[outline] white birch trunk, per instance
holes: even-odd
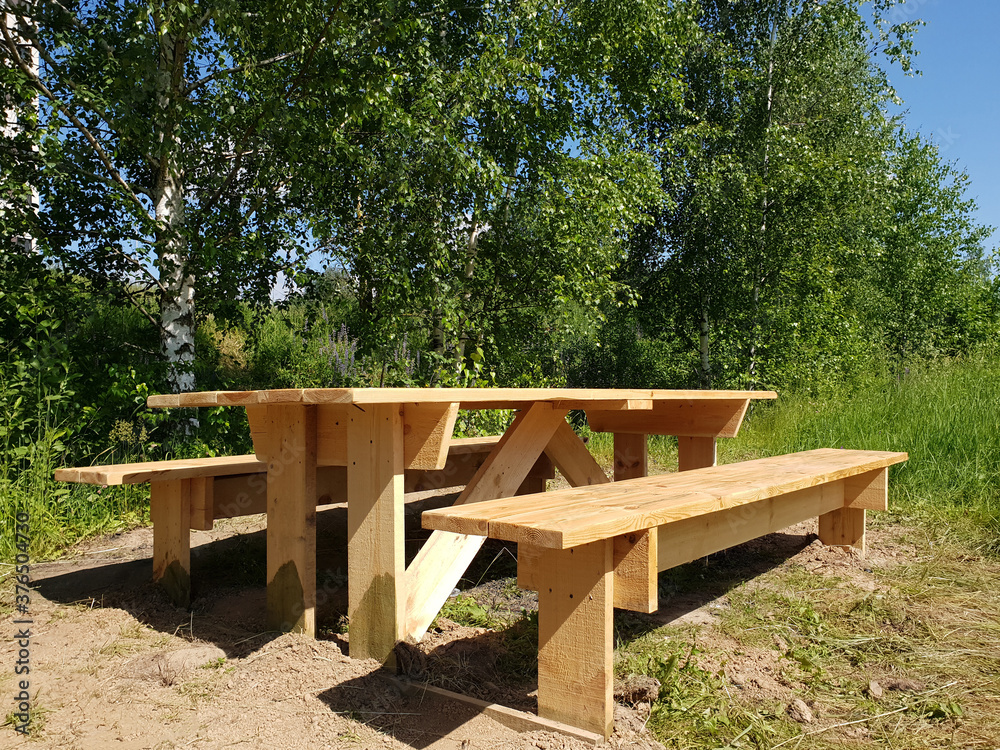
[[[39,55],[37,50],[29,44],[22,42],[17,16],[6,12],[2,17],[2,21],[9,34],[18,44],[18,51],[22,59],[28,66],[33,75],[38,75],[39,67]],[[11,138],[17,136],[23,127],[21,110],[5,93],[3,97],[4,117],[2,126],[4,137]],[[39,205],[39,196],[36,188],[29,184],[24,186],[23,194],[0,196],[0,213],[4,210],[5,199],[8,206],[16,202],[27,201],[32,212],[37,213]],[[29,235],[12,237],[13,244],[24,252],[31,253],[35,248],[34,238]],[[36,95],[28,106],[37,110],[40,102]],[[9,4],[11,8],[17,8],[21,0],[10,0]],[[37,146],[33,150],[37,151]]]
[[[171,112],[179,93],[180,75],[186,50],[185,42],[167,30],[161,37],[159,67],[157,74],[158,132],[162,145],[153,196],[155,205],[157,260],[163,290],[160,302],[161,352],[168,365],[168,382],[173,393],[195,390],[195,379],[192,367],[195,354],[195,277],[190,273],[187,241],[185,231],[185,202],[183,169],[179,162],[180,146],[177,136],[175,119]]]
[[[769,155],[769,133],[773,118],[774,74],[775,51],[779,24],[785,20],[787,6],[783,0],[779,7],[779,14],[772,22],[768,59],[766,105],[763,125],[762,192],[760,208],[761,220],[759,231],[759,244],[756,264],[751,264],[751,271],[754,275],[753,282],[749,350],[748,385],[751,390],[756,387],[757,373],[758,342],[760,335],[760,300],[764,278],[764,255],[766,251],[766,241],[769,204],[768,199]]]
[[[473,217],[470,225],[466,225],[469,230],[469,234],[466,244],[466,263],[463,273],[463,279],[465,290],[462,295],[463,306],[460,312],[460,323],[458,329],[458,338],[455,349],[455,357],[456,371],[461,371],[468,342],[474,334],[468,327],[469,312],[471,303],[471,285],[475,275],[476,263],[478,251],[478,241],[481,234],[489,229],[489,224],[480,224],[478,217]]]

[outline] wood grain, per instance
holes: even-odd
[[[610,482],[607,476],[568,422],[563,420],[558,426],[545,448],[545,453],[551,460],[570,485],[576,487]]]
[[[614,453],[613,464],[614,481],[618,481],[646,476],[648,472],[648,439],[646,434],[620,433],[615,433],[613,437],[613,449]]]
[[[529,499],[509,498],[468,506],[427,511],[422,515],[425,528],[447,527],[450,531],[479,534],[496,538],[554,548],[563,548],[651,528],[690,517],[738,506],[879,469],[906,460],[904,453],[820,449],[795,454],[607,484],[553,491]]]
[[[733,437],[737,435],[750,400],[750,396],[728,398],[721,392],[706,391],[702,393],[715,393],[719,396],[710,399],[679,396],[675,399],[654,401],[652,409],[639,413],[608,412],[591,407],[587,411],[588,423],[593,431],[598,432],[669,435],[701,437]]]
[[[717,464],[716,441],[714,437],[682,436],[678,436],[678,471],[685,471],[714,466]]]
[[[683,519],[657,528],[658,548],[657,569],[663,571],[701,558],[821,515],[844,505],[843,479],[834,482],[791,492],[787,494],[762,500],[754,503]]]
[[[124,464],[83,467],[69,467],[56,470],[54,477],[58,481],[82,483],[106,486],[143,483],[161,480],[174,480],[198,477],[232,475],[266,471],[266,463],[253,454],[248,455],[182,459]]]
[[[448,450],[459,408],[458,402],[424,404],[420,403],[406,403],[403,407],[404,463],[406,468],[431,470],[444,468],[448,457]]]
[[[776,393],[768,391],[656,390],[638,389],[510,388],[389,388],[248,390],[243,392],[217,391],[148,396],[147,405],[151,408],[167,408],[228,405],[248,405],[270,403],[355,404],[460,403],[463,408],[524,408],[533,403],[547,401],[557,408],[585,408],[599,410],[602,405],[607,409],[621,410],[636,409],[649,410],[659,401],[738,401],[750,399],[775,399]]]
[[[570,724],[609,737],[613,726],[613,664],[612,581],[613,545],[610,539],[567,550],[545,550],[536,573],[539,589],[538,711],[540,717]]]
[[[844,507],[819,516],[818,534],[820,540],[824,545],[852,548],[864,555],[866,551],[866,509]]]
[[[200,477],[189,479],[190,486],[190,528],[197,530],[211,530],[214,525],[214,476]]]
[[[879,469],[849,478],[845,481],[845,506],[850,508],[883,511],[888,510],[888,469]]]
[[[190,479],[176,479],[167,481],[155,481],[151,483],[151,498],[150,513],[153,524],[153,580],[161,584],[175,605],[186,608],[190,603],[190,545],[189,538],[190,516]]]
[[[268,406],[267,416],[270,423],[267,474],[267,627],[272,630],[301,632],[315,637],[316,537],[316,411],[314,407],[296,404]]]
[[[348,507],[348,612],[351,636],[349,646],[352,658],[372,658],[388,665],[393,664],[393,648],[403,636],[404,604],[404,543],[403,530],[404,453],[401,409],[396,405],[374,405],[350,413],[348,428],[347,494],[350,499]]]

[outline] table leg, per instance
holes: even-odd
[[[154,545],[153,562],[153,579],[162,585],[175,605],[187,608],[190,604],[190,525],[191,479],[151,481],[151,504],[150,513],[153,526]]]
[[[316,406],[291,404],[287,405],[268,405],[268,434],[267,513],[267,627],[272,630],[302,632],[315,637],[316,567]]]
[[[615,433],[613,437],[614,449],[614,480],[618,481],[646,476],[648,468],[648,442],[646,434]]]
[[[395,645],[402,638],[403,608],[405,600],[404,584],[404,449],[401,407],[397,405],[367,405],[364,411],[354,408],[349,419],[347,452],[349,617],[349,655],[354,658],[373,658],[391,665]]]
[[[678,436],[678,467],[679,471],[708,467],[716,465],[716,441],[714,437],[698,437]]]

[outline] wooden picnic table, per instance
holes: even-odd
[[[409,566],[405,566],[403,527],[404,469],[444,469],[456,417],[460,409],[516,409],[515,419],[456,501],[456,505],[513,496],[539,458],[546,454],[573,487],[608,482],[608,477],[564,418],[571,409],[585,410],[592,431],[614,433],[614,480],[645,476],[647,469],[647,434],[678,436],[680,470],[715,465],[715,438],[736,436],[750,400],[776,398],[770,391],[697,391],[628,389],[354,388],[200,392],[149,397],[149,407],[241,406],[247,410],[256,457],[267,464],[267,613],[269,628],[315,633],[316,579],[315,562],[316,468],[345,465],[347,475],[350,656],[391,662],[395,645],[406,638],[421,638],[486,538],[435,530]]]

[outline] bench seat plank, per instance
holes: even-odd
[[[164,480],[175,480],[213,476],[224,476],[266,472],[268,466],[253,454],[248,455],[166,460],[140,463],[67,468],[57,469],[54,478],[59,481],[110,486],[114,485],[133,484]]]
[[[598,540],[653,528],[679,520],[739,506],[880,469],[906,460],[906,453],[820,449],[799,453],[657,476],[636,478],[621,482],[552,491],[541,497],[513,498],[429,511],[423,514],[423,527],[489,537],[557,549],[564,549]]]

